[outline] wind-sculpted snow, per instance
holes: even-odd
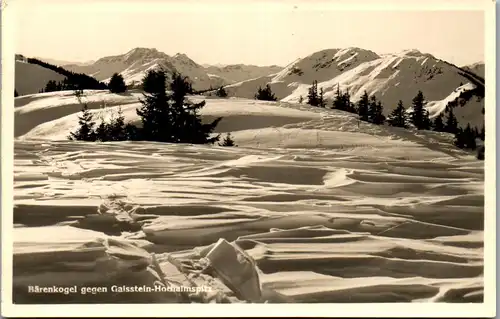
[[[484,175],[483,162],[461,153],[442,150],[443,143],[416,143],[423,138],[376,136],[375,128],[351,132],[347,127],[334,131],[324,121],[350,121],[333,116],[311,124],[316,131],[300,128],[298,123],[287,124],[275,134],[317,134],[334,139],[324,148],[260,148],[253,144],[246,129],[235,133],[236,140],[247,137],[249,144],[232,148],[210,146],[170,145],[141,142],[93,143],[24,139],[15,142],[14,201],[14,302],[58,302],[89,302],[183,302],[197,297],[172,293],[98,294],[74,295],[45,298],[26,293],[25,285],[148,285],[178,282],[216,287],[217,295],[203,294],[197,302],[242,302],[211,275],[196,270],[204,255],[221,237],[247,251],[257,264],[264,302],[481,302],[483,298],[483,265]],[[262,141],[271,140],[273,128],[269,128]]]

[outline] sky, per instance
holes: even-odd
[[[106,56],[123,54],[136,47],[152,47],[169,54],[184,53],[199,64],[231,64],[240,63],[262,65],[284,65],[323,49],[335,48],[358,47],[379,53],[393,53],[408,49],[417,49],[460,66],[484,60],[485,22],[483,11],[468,7],[457,11],[457,3],[434,7],[429,0],[419,0],[421,5],[410,9],[400,6],[385,7],[377,1],[378,7],[363,5],[347,5],[345,1],[285,1],[278,2],[258,0],[250,2],[242,1],[227,3],[219,1],[186,1],[182,2],[151,0],[142,1],[124,0],[43,0],[16,0],[11,4],[17,18],[16,33],[16,52],[25,55],[75,62],[94,60]]]

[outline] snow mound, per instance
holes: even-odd
[[[240,147],[231,148],[139,142],[103,143],[39,140],[18,140],[15,147],[14,266],[14,301],[19,303],[120,302],[244,302],[246,273],[253,271],[260,285],[251,284],[250,298],[259,294],[262,302],[483,302],[484,163],[471,157],[440,153],[438,144],[431,148],[408,141],[367,139],[368,134],[344,132],[334,137],[339,148],[301,149]],[[42,295],[26,293],[26,285],[103,286],[150,286],[171,284],[192,287],[210,287],[210,291],[186,295],[171,293],[90,294],[51,295],[43,300]],[[250,262],[228,268],[215,261],[230,257],[212,258],[219,271],[209,271],[206,259],[222,239],[249,258]],[[301,134],[310,134],[311,130],[303,128]],[[235,259],[227,264],[238,265]]]

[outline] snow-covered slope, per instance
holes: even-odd
[[[201,96],[193,96],[189,98],[196,102],[204,99],[207,105],[200,112],[205,121],[209,121],[220,116],[224,117],[216,128],[216,133],[232,132],[240,146],[257,147],[328,148],[351,148],[353,145],[364,152],[371,152],[373,143],[382,145],[387,144],[391,153],[400,154],[406,142],[416,153],[422,146],[442,154],[436,156],[467,153],[457,149],[452,144],[453,136],[446,133],[411,131],[366,123],[359,123],[356,116],[342,111],[318,108],[287,102],[269,102],[238,98],[220,99],[206,99]],[[72,91],[61,91],[34,95],[16,98],[15,119],[15,137],[25,139],[48,139],[63,140],[78,127],[78,118],[81,106]],[[83,98],[97,119],[102,116],[106,118],[113,115],[120,106],[127,122],[138,124],[139,120],[136,110],[140,105],[141,92],[130,92],[126,94],[112,94],[107,91],[87,90]],[[402,147],[397,150],[392,148],[392,142]],[[406,157],[413,150],[405,150]]]
[[[318,81],[318,89],[322,88],[325,93],[325,97],[331,101],[334,97],[338,86],[342,90],[349,90],[353,101],[357,101],[365,90],[371,95],[375,95],[383,104],[386,115],[396,107],[399,100],[403,100],[404,106],[409,107],[414,96],[420,89],[431,107],[451,99],[457,90],[473,90],[478,86],[485,85],[480,79],[472,79],[461,69],[445,61],[440,60],[429,54],[422,53],[417,50],[407,50],[397,54],[391,54],[379,55],[371,51],[358,48],[324,50],[293,62],[280,72],[276,74],[233,84],[226,87],[229,95],[250,98],[254,96],[259,86],[269,84],[278,98],[287,102],[298,102],[301,96],[306,100],[308,89],[314,81]],[[459,122],[482,123],[482,100],[484,94],[476,97],[480,103],[473,102],[462,107],[466,110],[468,118],[464,118]]]
[[[246,252],[255,262],[263,302],[482,302],[484,285],[484,162],[476,160],[474,156],[452,146],[450,134],[407,130],[358,122],[354,114],[283,102],[268,102],[237,98],[208,100],[201,114],[205,118],[225,116],[217,131],[232,131],[237,147],[168,144],[144,142],[89,143],[64,140],[68,132],[77,126],[75,101],[70,92],[57,92],[16,99],[15,121],[25,133],[15,141],[14,196],[14,302],[52,303],[56,300],[26,293],[26,285],[58,285],[86,287],[120,285],[152,286],[164,282],[211,287],[214,293],[189,295],[196,302],[220,301],[243,302],[234,289],[245,289],[243,285],[224,285],[213,272],[200,273],[202,259],[220,238],[226,239]],[[134,302],[179,302],[178,295],[171,293],[154,294],[150,293],[124,294],[71,294],[72,301],[113,302],[127,297]],[[86,91],[84,99],[91,101],[106,100],[111,110],[123,105],[127,120],[134,121],[138,95],[114,95],[104,91]],[[231,269],[232,273],[248,268],[240,263]],[[51,119],[36,125],[36,117]]]
[[[64,80],[65,76],[51,70],[43,67],[39,65],[31,64],[24,62],[19,59],[15,63],[15,88],[20,95],[34,94],[40,92],[41,89],[44,89],[48,81],[52,80],[57,82]]]

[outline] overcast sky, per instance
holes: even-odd
[[[415,48],[460,66],[484,60],[484,12],[468,10],[455,11],[445,10],[393,10],[388,9],[371,11],[366,7],[340,7],[324,2],[288,1],[277,2],[265,1],[234,1],[231,5],[212,1],[186,1],[182,4],[170,1],[92,0],[77,1],[45,0],[16,0],[12,4],[18,18],[16,41],[16,52],[26,55],[76,62],[97,59],[104,56],[122,54],[136,47],[153,47],[170,55],[180,52],[186,54],[198,63],[223,64],[239,63],[263,65],[284,65],[319,50],[331,48],[359,47],[381,53],[397,52]],[[419,4],[431,2],[426,0],[420,0]]]

